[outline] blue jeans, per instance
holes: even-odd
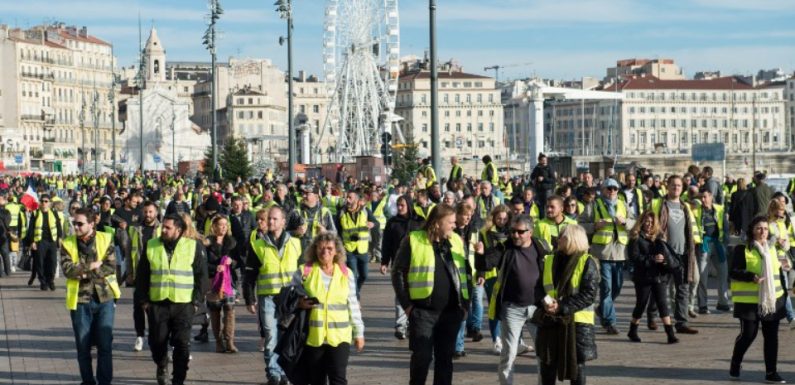
[[[602,326],[610,326],[616,324],[616,315],[614,305],[614,301],[620,294],[621,289],[623,285],[623,261],[608,261],[600,260],[600,273],[601,277],[600,286],[600,299],[599,312]]]
[[[278,331],[276,315],[276,306],[273,300],[273,296],[258,296],[258,315],[264,336],[265,341],[264,358],[266,366],[267,379],[280,379],[284,376],[284,372],[277,363],[278,355],[274,352],[278,339]]]
[[[500,335],[500,321],[497,319],[493,319],[489,318],[489,327],[492,338],[492,342],[496,342]],[[489,304],[493,290],[493,287],[497,280],[497,276],[486,280],[484,286],[484,287]]]
[[[346,264],[356,278],[357,298],[360,298],[360,290],[367,278],[368,270],[369,256],[366,254],[360,254],[348,252]]]
[[[101,303],[93,299],[88,303],[78,303],[76,310],[70,311],[77,352],[77,357],[83,385],[92,385],[97,384],[102,385],[111,384],[113,376],[112,353],[113,330],[115,310],[115,305],[113,300]],[[96,381],[93,373],[91,351],[92,345],[97,345],[97,366]]]
[[[474,285],[471,294],[472,301],[471,302],[471,306],[466,323],[467,330],[480,331],[482,323],[483,311],[483,299],[484,287],[480,285]]]

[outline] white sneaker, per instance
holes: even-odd
[[[137,337],[134,344],[134,351],[138,352],[142,351],[144,340],[143,342],[143,337]]]
[[[526,344],[523,339],[520,339],[519,344],[517,351],[517,355],[519,355],[534,351],[533,347]]]
[[[502,351],[503,346],[500,338],[494,344],[493,350],[496,355],[500,355]]]

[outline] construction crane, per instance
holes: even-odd
[[[495,78],[498,83],[499,81],[499,73],[500,69],[511,68],[522,67],[529,66],[533,64],[532,62],[528,62],[524,63],[519,63],[504,65],[496,65],[484,67],[484,71],[494,70],[495,72]]]

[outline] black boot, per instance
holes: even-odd
[[[630,329],[627,335],[631,341],[636,342],[641,342],[641,340],[639,336],[638,335],[638,327],[639,325],[634,323],[630,323]]]
[[[674,344],[679,342],[679,340],[676,336],[674,330],[673,325],[664,325],[665,331],[667,335],[667,338],[668,344]]]
[[[208,332],[208,326],[207,324],[203,324],[201,329],[199,333],[194,338],[195,341],[203,343],[207,343],[209,339]]]

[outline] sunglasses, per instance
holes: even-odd
[[[608,189],[606,190],[613,191],[617,191],[618,189],[617,187],[611,186],[606,188]]]
[[[510,232],[514,234],[517,234],[522,235],[531,230],[527,229],[511,229]]]
[[[78,221],[73,221],[71,222],[74,227],[81,227],[85,225],[86,223]]]

